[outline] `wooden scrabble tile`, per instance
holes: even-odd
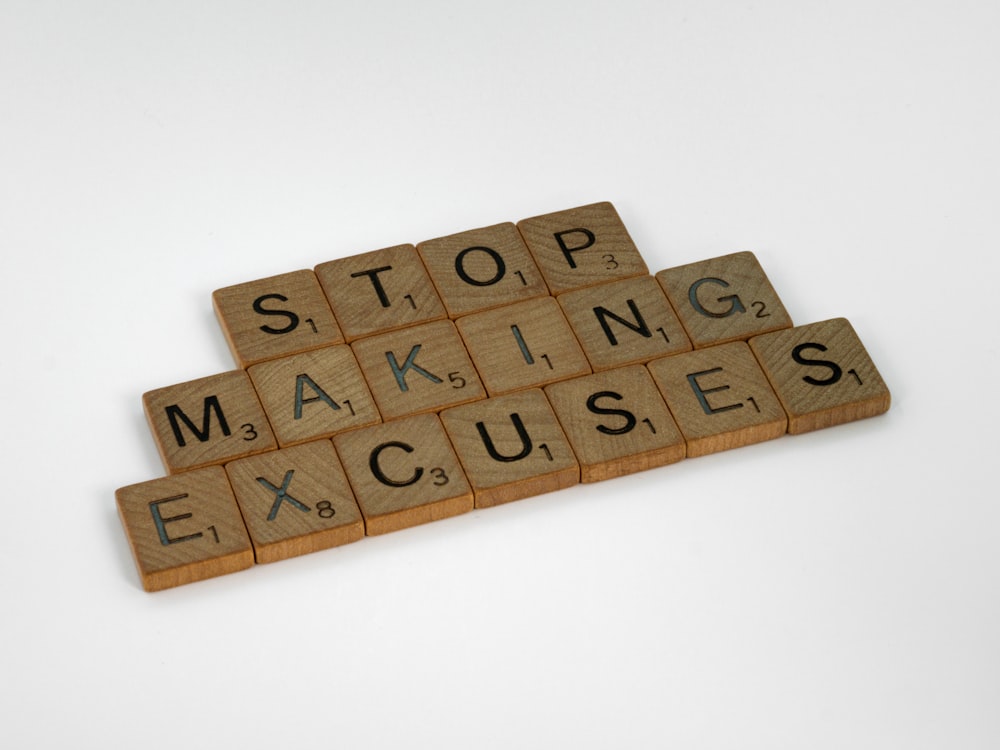
[[[613,205],[607,202],[603,202],[525,219],[517,223],[517,227],[538,265],[551,292],[557,294],[578,288],[629,277],[648,274],[648,269]]]
[[[445,309],[413,245],[406,244],[360,254],[319,264],[315,271],[347,341],[446,317]]]
[[[792,326],[791,319],[754,254],[750,252],[740,252],[660,271],[656,275],[690,337],[695,349],[736,340],[745,340],[755,335]]]
[[[474,491],[476,508],[488,507],[569,487],[579,482],[579,466],[562,429],[543,393],[536,389],[514,393],[445,410],[440,416]]]
[[[365,536],[363,519],[339,459],[330,440],[319,440],[231,462],[225,467],[252,542],[257,563],[268,563],[357,541]]]
[[[524,300],[548,295],[548,290],[536,265],[514,224],[510,222],[468,231],[419,243],[417,249],[451,318]]]
[[[643,363],[660,357],[692,350],[691,343],[657,281],[651,276],[646,275],[577,290],[560,295],[557,299],[582,346],[594,372],[630,364]]]
[[[382,416],[386,421],[417,413],[433,411],[486,397],[486,391],[453,322],[442,320],[362,339],[353,343],[352,347]]]
[[[253,549],[223,467],[214,466],[124,487],[116,490],[116,503],[145,591],[156,591],[249,568],[254,564]]]
[[[457,320],[456,324],[487,389],[491,396],[538,386],[591,372],[590,365],[558,304],[553,297],[544,297],[466,316]]]
[[[885,413],[890,407],[890,392],[850,322],[842,317],[751,338],[749,344],[772,384],[789,417],[789,433],[797,434]]]
[[[632,365],[550,385],[544,389],[567,435],[580,464],[582,482],[597,482],[680,461],[686,454],[685,441],[647,369],[640,365]]]
[[[279,444],[285,446],[334,435],[339,432],[378,423],[381,418],[352,351],[348,345],[337,345],[255,365],[247,370],[256,389]]]
[[[277,443],[246,371],[236,370],[150,391],[142,396],[144,410],[167,473],[172,473],[224,462],[240,457],[275,449]]]
[[[787,425],[786,416],[768,381],[745,342],[730,343],[652,361],[647,366],[654,379],[687,443],[687,456],[694,457],[776,438],[785,434]]]
[[[343,336],[314,273],[310,270],[301,270],[215,290],[212,296],[214,309],[232,353],[240,367],[286,355],[343,342]]]
[[[437,414],[421,414],[392,422],[343,433],[333,439],[365,520],[367,536],[377,535],[453,516],[472,510],[474,502],[473,492]]]

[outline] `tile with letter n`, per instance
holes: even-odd
[[[842,317],[763,335],[750,340],[750,346],[765,371],[789,417],[789,433],[797,434],[882,414],[890,408],[891,397],[888,388],[850,322]]]
[[[648,274],[648,268],[613,205],[608,202],[602,202],[525,219],[516,224],[536,261],[551,292],[555,295],[574,289],[629,277]]]
[[[686,456],[685,441],[647,369],[641,365],[632,365],[546,386],[545,391],[568,437],[580,464],[582,482],[597,482],[677,462]]]
[[[172,473],[224,462],[240,457],[274,449],[278,447],[257,395],[246,371],[236,370],[146,392],[142,398],[145,413],[167,473]]]
[[[579,467],[561,426],[541,390],[535,389],[513,393],[442,411],[440,416],[474,490],[476,508],[488,507],[569,487],[579,482]]]
[[[695,457],[777,438],[785,434],[787,425],[786,415],[759,365],[745,342],[733,342],[699,350],[651,361],[647,366],[654,379],[687,443],[687,457]]]
[[[473,492],[437,414],[419,414],[411,417],[340,434],[333,439],[365,521],[367,536],[378,535],[468,512],[474,505]]]
[[[339,459],[330,440],[320,440],[230,462],[225,467],[251,539],[257,563],[267,563],[354,542],[364,537],[364,523]]]
[[[226,339],[239,366],[245,368],[251,364],[286,355],[344,342],[343,336],[314,273],[310,270],[301,270],[216,290],[212,296],[214,308]]]
[[[254,564],[253,550],[241,515],[225,472],[221,466],[213,466],[124,487],[116,490],[116,503],[136,564],[143,588],[148,591],[157,591],[249,568]]]

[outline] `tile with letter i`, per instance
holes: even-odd
[[[378,535],[457,515],[472,510],[474,503],[473,493],[452,446],[436,414],[421,414],[392,422],[343,433],[333,439],[365,521],[367,536]]]
[[[786,415],[759,365],[745,342],[733,342],[652,361],[647,366],[687,442],[687,457],[695,457],[777,438],[785,434],[787,425]]]
[[[116,491],[116,505],[137,566],[143,588],[147,591],[157,591],[246,569],[254,564],[253,549],[225,472],[220,465],[123,487]]]
[[[750,340],[750,346],[767,375],[788,415],[790,433],[797,434],[882,414],[890,408],[890,392],[850,322],[842,317],[763,335]]]
[[[505,395],[442,411],[440,417],[460,459],[475,495],[475,506],[479,508],[492,506],[569,487],[579,482],[579,466],[562,429],[548,401],[540,390],[534,389]]]
[[[230,462],[225,467],[252,542],[257,563],[268,563],[358,541],[365,536],[363,519],[332,442],[328,440],[320,440]]]

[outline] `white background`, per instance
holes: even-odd
[[[240,748],[995,748],[1000,746],[1000,517],[996,482],[997,332],[1000,16],[996,2],[344,2],[0,2],[0,259],[3,332],[0,539],[0,743],[5,747]],[[652,271],[739,250],[754,250],[797,324],[843,315],[852,321],[894,394],[887,416],[555,493],[156,594],[143,593],[115,510],[114,489],[164,474],[140,408],[142,392],[234,367],[211,309],[212,290],[348,255],[603,200],[614,202]]]

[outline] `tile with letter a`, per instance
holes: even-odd
[[[437,414],[419,414],[411,417],[340,434],[333,439],[365,521],[367,536],[382,534],[457,515],[472,510],[474,503],[473,492]]]
[[[882,414],[890,408],[890,392],[850,322],[842,317],[763,335],[750,340],[750,346],[771,382],[789,417],[789,433],[797,434]]]
[[[687,457],[695,457],[777,438],[785,434],[787,425],[786,414],[745,341],[726,344],[651,361],[647,366],[687,442]]]
[[[650,469],[679,461],[686,456],[685,441],[647,369],[640,365],[632,365],[546,386],[545,392],[564,428],[580,464],[582,482],[596,482]]]
[[[320,440],[230,462],[225,467],[251,539],[257,563],[267,563],[354,542],[364,537],[364,523],[349,484],[331,440]]]
[[[440,416],[473,488],[476,508],[488,507],[569,487],[579,482],[579,466],[552,408],[541,391],[534,388],[442,411]]]
[[[274,449],[278,446],[247,372],[236,370],[150,391],[142,396],[144,410],[167,473],[172,473],[224,462],[240,457]]]
[[[214,466],[123,487],[116,491],[116,503],[145,591],[156,591],[246,569],[254,564],[253,549],[223,467]]]

